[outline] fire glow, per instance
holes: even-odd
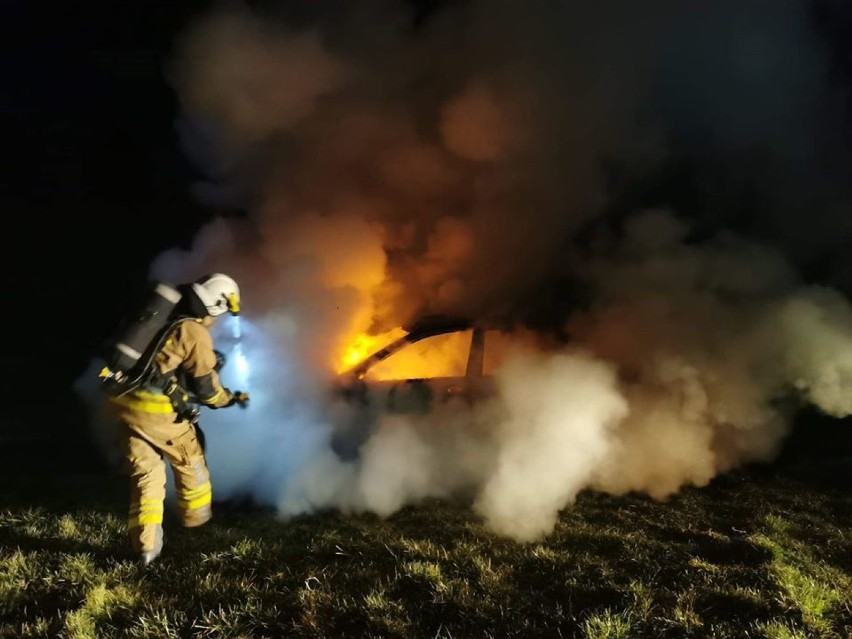
[[[366,333],[357,334],[353,339],[351,339],[340,357],[335,369],[338,374],[345,372],[358,364],[367,357],[396,340],[405,335],[405,330],[401,328],[395,328],[388,332],[377,335],[373,335]]]
[[[371,381],[387,381],[411,379],[427,379],[447,377],[464,377],[472,335],[472,330],[432,336],[423,340],[401,345],[380,362],[376,362],[363,377]],[[350,359],[338,372],[344,372],[350,370],[369,356],[406,335],[406,330],[399,328],[378,336],[363,334],[355,338],[346,354]]]

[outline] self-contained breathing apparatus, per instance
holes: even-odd
[[[174,315],[175,308],[184,295],[175,288],[165,283],[156,283],[139,309],[126,317],[112,339],[107,342],[104,358],[105,364],[99,375],[103,390],[113,397],[120,397],[140,388],[147,387],[153,388],[168,396],[178,417],[197,425],[199,414],[198,408],[192,404],[188,393],[176,374],[163,374],[153,365],[156,354],[160,351],[173,327],[189,318]],[[223,356],[217,352],[217,366],[221,367],[224,362]]]

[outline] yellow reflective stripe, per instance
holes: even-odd
[[[182,491],[181,498],[184,501],[190,501],[205,495],[211,493],[211,486],[209,482],[208,482],[195,489],[190,490]]]
[[[194,489],[183,490],[181,494],[182,494],[182,498],[186,500],[193,499],[211,490],[211,486],[210,482],[205,482],[205,483]]]
[[[157,402],[164,402],[168,403],[169,401],[168,397],[162,393],[158,393],[142,390],[137,390],[132,393],[132,395],[144,400],[148,401]]]
[[[211,403],[209,404],[216,403],[223,395],[223,390],[219,390],[212,396],[211,397],[202,399],[203,403]]]
[[[131,409],[149,413],[166,414],[174,412],[174,409],[169,398],[165,395],[160,393],[154,393],[142,390],[138,390],[125,396],[110,398],[113,402]]]
[[[158,524],[163,522],[163,504],[162,500],[156,499],[140,499],[139,504],[135,504],[131,507],[128,520],[129,527],[134,527],[149,524]]]
[[[196,489],[182,491],[181,498],[181,504],[184,509],[192,510],[210,504],[212,500],[211,483],[207,482]]]
[[[112,398],[113,402],[128,408],[142,412],[157,414],[168,414],[174,412],[173,406],[159,403],[136,400],[130,397]]]
[[[133,517],[128,520],[128,527],[132,528],[144,525],[153,524],[163,524],[163,513],[161,512],[151,513],[143,513],[136,517]]]
[[[192,510],[197,509],[210,504],[212,501],[212,493],[208,493],[208,494],[204,496],[199,498],[185,503],[185,508],[188,510]]]

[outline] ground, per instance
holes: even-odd
[[[798,460],[726,474],[705,488],[688,488],[664,503],[639,495],[614,496],[588,491],[562,512],[553,534],[536,543],[519,544],[488,532],[466,503],[442,500],[418,503],[384,520],[369,514],[320,513],[283,521],[270,512],[239,510],[219,505],[212,523],[186,531],[169,519],[164,555],[145,571],[129,556],[124,527],[125,487],[123,477],[95,467],[90,472],[3,478],[0,496],[0,637],[182,637],[500,637],[704,637],[849,638],[852,628],[852,459],[839,458],[826,462]]]

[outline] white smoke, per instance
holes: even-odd
[[[692,13],[679,2],[555,3],[471,2],[449,7],[411,34],[406,11],[383,2],[356,2],[297,30],[241,10],[218,11],[190,28],[178,45],[173,74],[189,131],[201,120],[216,152],[203,157],[213,184],[242,199],[248,217],[220,219],[201,229],[191,249],[165,252],[152,267],[152,276],[178,282],[215,270],[231,273],[242,285],[245,316],[238,341],[228,319],[216,325],[216,341],[232,356],[222,375],[226,385],[253,393],[250,408],[204,412],[216,496],[250,496],[287,516],[327,508],[388,514],[425,498],[464,495],[493,530],[524,542],[546,535],[581,490],[642,491],[660,499],[749,462],[770,460],[777,453],[800,405],[808,403],[837,418],[852,413],[852,310],[844,296],[829,288],[806,285],[781,251],[723,230],[696,239],[686,211],[632,209],[618,228],[601,224],[591,239],[577,235],[614,205],[600,167],[612,160],[628,178],[641,177],[667,157],[669,145],[697,139],[694,149],[760,147],[787,158],[805,143],[797,122],[804,117],[821,59],[797,2],[772,3],[773,20],[760,22],[762,2],[719,3]],[[487,320],[518,316],[542,284],[567,280],[581,283],[590,300],[561,319],[569,340],[531,340],[515,333],[512,354],[496,374],[497,393],[477,406],[450,400],[427,414],[379,414],[357,460],[341,460],[330,445],[349,412],[328,395],[336,355],[353,333],[397,327],[428,313],[447,313]],[[774,117],[739,109],[735,89],[753,75]],[[683,78],[676,56],[686,51],[716,71]],[[700,113],[683,113],[684,99],[700,94]],[[733,33],[739,45],[714,58]],[[794,140],[778,134],[789,127],[800,131]],[[234,365],[241,353],[249,369]]]
[[[495,469],[486,478],[476,502],[476,509],[494,529],[522,540],[534,540],[550,532],[555,524],[558,511],[589,485],[593,472],[606,457],[612,446],[613,430],[628,413],[628,404],[618,391],[613,367],[586,357],[558,355],[528,357],[510,360],[500,377],[500,396],[506,404],[509,413],[505,419],[493,424],[497,439]]]

